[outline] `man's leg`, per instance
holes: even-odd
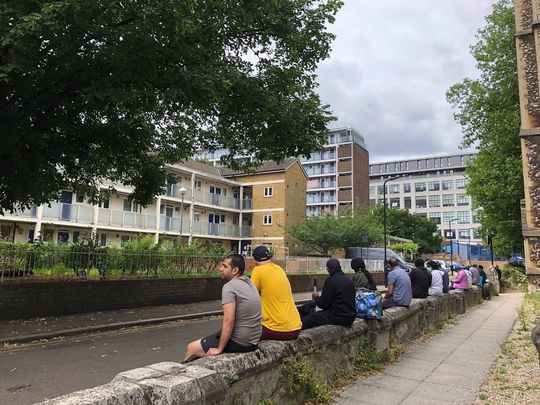
[[[201,340],[197,340],[189,343],[186,348],[184,358],[184,362],[189,362],[195,360],[199,358],[205,357],[206,354],[202,347],[201,342]]]
[[[382,300],[382,308],[385,309],[397,306],[393,299],[391,298],[386,298]]]
[[[322,311],[318,311],[306,316],[301,319],[302,323],[302,329],[307,329],[322,325],[333,324],[332,315],[329,311],[324,310]]]

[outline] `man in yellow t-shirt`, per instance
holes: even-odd
[[[259,292],[261,297],[262,311],[262,331],[261,340],[292,340],[297,338],[300,332],[302,325],[299,314],[294,302],[290,283],[283,269],[278,265],[271,261],[272,255],[267,246],[259,246],[252,252],[257,265],[253,269],[251,273],[251,280]]]

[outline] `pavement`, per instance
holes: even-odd
[[[59,337],[75,336],[90,333],[171,322],[176,321],[198,319],[222,315],[221,302],[218,300],[193,303],[145,307],[77,314],[71,315],[0,321],[0,345],[24,343]],[[311,299],[311,292],[293,294],[296,304],[301,304]]]
[[[386,367],[381,374],[370,376],[359,380],[342,391],[337,398],[336,404],[385,404],[470,404],[475,400],[479,389],[498,354],[502,345],[512,329],[523,294],[502,294],[473,308],[459,318],[457,325],[447,327],[443,332],[409,351],[397,361]]]

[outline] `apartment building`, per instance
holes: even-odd
[[[452,235],[456,239],[475,244],[481,243],[481,238],[478,232],[479,222],[475,211],[472,207],[471,197],[466,194],[467,179],[465,175],[465,167],[468,161],[474,158],[475,153],[464,153],[462,154],[427,157],[405,160],[386,161],[370,165],[370,182],[369,193],[370,205],[383,204],[383,183],[386,179],[398,176],[397,178],[386,183],[386,196],[388,207],[405,208],[420,216],[426,217],[436,222],[440,235],[449,240]]]
[[[337,125],[330,128],[326,144],[322,150],[314,152],[308,157],[301,157],[300,160],[308,176],[306,191],[306,199],[307,203],[306,216],[320,215],[326,213],[336,214],[340,209],[354,209],[368,206],[369,168],[369,154],[363,137],[350,125]],[[193,157],[206,160],[217,166],[221,166],[220,158],[230,152],[225,149],[214,151],[201,151]],[[236,158],[240,161],[252,162],[252,157],[247,155],[240,155]]]
[[[0,217],[0,230],[2,238],[15,242],[33,241],[37,236],[48,242],[70,243],[95,233],[101,245],[118,245],[140,235],[153,235],[156,241],[179,241],[181,235],[182,243],[188,244],[197,239],[202,245],[217,244],[235,251],[242,251],[243,247],[259,242],[277,245],[281,253],[289,249],[283,245],[287,242],[283,225],[290,221],[301,221],[305,212],[305,199],[296,199],[291,209],[285,204],[293,202],[288,193],[281,191],[273,194],[274,184],[287,184],[288,188],[300,187],[295,190],[305,190],[306,175],[297,159],[289,159],[281,164],[266,163],[256,172],[244,177],[239,173],[193,161],[167,166],[168,170],[176,176],[178,182],[165,185],[163,194],[156,197],[152,203],[144,207],[128,199],[132,189],[121,185],[114,185],[116,193],[94,205],[70,191],[64,191],[58,201],[9,214]],[[261,201],[273,201],[269,212],[264,211],[265,205]],[[274,212],[287,216],[287,220],[275,218]],[[111,184],[103,184],[102,188],[107,189]],[[298,214],[300,205],[302,213]]]

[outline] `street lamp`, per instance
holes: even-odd
[[[453,236],[451,224],[455,221],[458,221],[458,218],[452,218],[454,219],[450,219],[448,223],[449,224],[450,236],[450,265],[451,273],[453,276]]]
[[[384,248],[384,263],[383,261],[384,268],[384,272],[385,286],[387,286],[387,278],[388,274],[387,263],[387,213],[386,190],[386,183],[393,180],[399,178],[399,176],[395,176],[387,179],[383,182],[383,226]]]
[[[180,247],[182,244],[183,222],[184,200],[184,197],[186,194],[188,190],[184,187],[183,186],[179,189],[179,193],[181,197],[181,202],[180,221]]]

